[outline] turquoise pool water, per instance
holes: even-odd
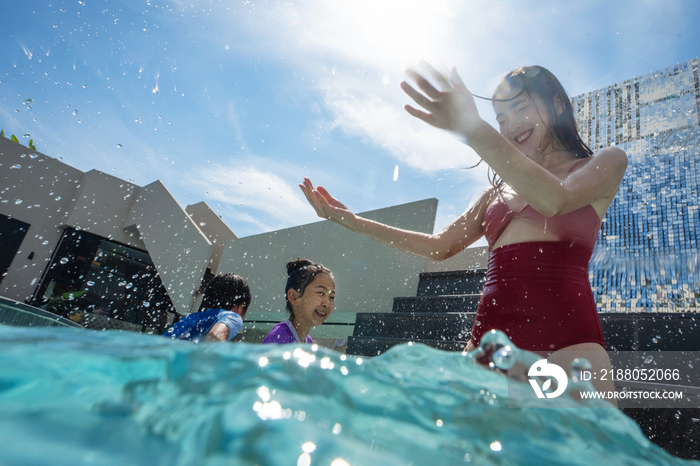
[[[365,360],[310,346],[263,346],[244,344],[196,344],[129,332],[96,332],[66,328],[19,328],[0,326],[0,464],[35,465],[87,464],[208,465],[345,465],[562,464],[687,464],[650,443],[634,422],[617,410],[592,407],[573,409],[508,409],[507,378],[476,364],[470,356],[439,351],[422,345],[401,345],[376,358]]]

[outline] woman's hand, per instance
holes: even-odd
[[[425,93],[420,93],[405,81],[401,83],[402,89],[421,107],[427,111],[420,110],[408,105],[403,106],[411,115],[439,128],[454,132],[460,135],[468,137],[472,131],[477,130],[483,121],[480,117],[472,95],[459,76],[455,68],[450,72],[450,81],[427,63],[421,61],[421,66],[436,85],[431,84],[421,73],[408,69],[405,74]]]
[[[319,217],[323,218],[345,225],[348,219],[354,218],[354,214],[343,204],[329,194],[327,190],[319,185],[315,190],[310,179],[305,177],[303,184],[298,185],[304,193],[308,201],[314,209]]]
[[[461,216],[449,225],[437,235],[407,230],[387,225],[358,216],[349,211],[346,206],[333,197],[322,187],[315,189],[308,178],[304,178],[304,183],[299,185],[309,202],[314,208],[318,216],[335,222],[355,232],[373,239],[398,250],[434,260],[443,260],[452,256],[470,245],[483,235],[482,225],[485,208],[488,204],[491,189],[480,196],[478,201],[474,204]]]

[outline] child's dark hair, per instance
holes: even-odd
[[[316,277],[319,273],[325,273],[332,276],[332,272],[320,263],[316,263],[308,259],[300,257],[287,263],[286,265],[288,277],[285,289],[286,308],[290,315],[290,320],[294,319],[293,309],[287,295],[289,289],[293,289],[301,295],[303,295],[306,288]]]
[[[246,313],[251,301],[251,294],[250,289],[245,279],[238,275],[231,273],[224,273],[215,276],[206,287],[202,303],[200,307],[200,311],[216,308],[219,309],[230,310],[241,304],[243,305],[243,314]]]

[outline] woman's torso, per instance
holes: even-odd
[[[551,241],[555,242],[580,243],[586,246],[592,252],[596,242],[601,223],[597,213],[593,207],[589,205],[568,213],[547,218],[528,205],[523,203],[520,198],[520,208],[513,208],[510,203],[498,194],[488,207],[484,219],[483,227],[485,236],[491,250],[499,247],[518,242]],[[530,241],[521,241],[521,237],[526,237]]]
[[[526,242],[544,241],[561,242],[585,245],[592,253],[601,225],[601,216],[593,205],[588,205],[571,212],[547,218],[525,202],[522,198],[509,187],[505,185],[495,191],[484,215],[483,225],[483,231],[490,250],[510,244]],[[564,173],[558,177],[563,178],[588,159],[575,161]]]

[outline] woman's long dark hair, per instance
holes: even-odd
[[[568,95],[559,81],[549,70],[540,66],[523,66],[507,73],[500,81],[493,96],[492,101],[510,101],[524,92],[531,96],[538,96],[544,104],[551,125],[548,129],[554,145],[558,145],[561,149],[571,153],[580,159],[592,156],[593,152],[584,142],[579,135],[572,105]],[[489,180],[494,187],[500,187],[503,181],[496,173],[489,169]],[[555,102],[558,95],[563,111],[557,114]],[[514,96],[514,89],[517,93]]]

